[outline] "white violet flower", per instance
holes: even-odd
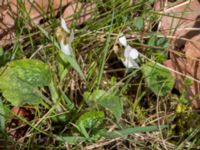
[[[126,37],[122,34],[120,34],[119,41],[119,43],[125,47],[127,46],[127,42]]]
[[[62,17],[61,20],[61,27],[58,28],[56,32],[56,35],[60,43],[60,47],[62,52],[66,55],[72,55],[72,49],[71,44],[74,39],[74,32],[69,30],[65,21]]]
[[[124,60],[122,60],[122,61],[126,68],[139,68],[139,66],[135,60],[139,57],[139,52],[134,48],[133,48],[129,45],[128,45],[126,37],[122,34],[123,35],[120,35],[119,39],[119,43],[123,46],[125,47],[124,54]]]
[[[65,21],[61,16],[61,26],[66,32],[70,33],[70,30],[69,30]]]

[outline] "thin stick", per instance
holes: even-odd
[[[103,143],[95,144],[91,145],[86,147],[86,150],[90,150],[104,146],[109,144],[120,139],[121,138],[116,138],[114,139],[113,139],[109,141]]]
[[[174,9],[178,9],[177,8],[188,4],[192,2],[192,0],[187,0],[189,1],[184,2],[169,8],[164,10],[164,12],[168,12]]]

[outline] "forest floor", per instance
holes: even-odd
[[[47,0],[24,1],[20,0],[0,0],[0,107],[0,149],[85,149],[89,150],[96,149],[164,149],[168,150],[179,149],[200,149],[200,117],[199,113],[200,103],[199,91],[200,87],[199,61],[200,55],[200,2],[196,0],[177,0],[173,1],[167,0],[85,0],[67,0]]]

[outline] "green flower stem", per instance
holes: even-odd
[[[59,98],[59,95],[57,91],[54,83],[52,79],[49,85],[49,89],[51,94],[52,101],[53,99],[53,104],[56,104]],[[59,104],[56,108],[57,112],[62,112],[62,109],[60,105]]]

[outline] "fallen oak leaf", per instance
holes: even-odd
[[[185,56],[188,58],[196,58],[196,59],[200,58],[200,43],[199,45],[200,41],[200,35],[196,35],[198,36],[194,36],[191,40],[191,42],[187,42],[185,45],[185,49],[184,47],[185,52]]]
[[[184,79],[187,77],[184,78],[184,75],[190,75],[190,73],[184,68],[187,68],[187,65],[183,64],[182,59],[178,59],[175,61],[180,62],[178,63],[182,65],[182,68],[178,70],[183,70],[184,70],[185,73],[183,73],[180,71],[183,75],[180,75],[174,72],[171,72],[176,79],[175,82],[175,88],[179,90],[184,89],[186,90],[186,95],[185,95],[188,99],[188,100],[192,101],[192,106],[195,108],[200,108],[200,96],[199,98],[198,94],[200,90],[199,86],[200,84],[195,81],[193,81],[193,84],[185,89],[184,83]],[[164,64],[168,67],[173,69],[177,71],[178,69],[177,68],[175,64],[174,66],[174,62],[171,60],[166,60]]]
[[[71,3],[71,4],[68,8],[64,10],[63,15],[64,19],[65,18],[72,15],[76,13],[79,13],[80,14],[77,24],[80,25],[85,22],[92,17],[92,13],[94,12],[94,9],[96,5],[95,3],[83,3],[80,2],[76,3]],[[71,22],[72,21],[68,21],[67,24],[70,24]]]
[[[198,70],[200,69],[200,59],[199,61],[200,55],[200,45],[199,43],[200,39],[200,35],[194,37],[190,40],[193,42],[187,42],[183,51],[185,52],[185,58],[178,57],[177,55],[173,54],[170,55],[170,59],[166,61],[164,63],[167,67],[172,68],[172,69],[182,73],[182,77],[181,75],[176,73],[176,72],[171,71],[172,75],[176,77],[176,81],[175,88],[179,89],[183,89],[186,88],[186,97],[191,101],[194,108],[200,108],[200,94],[199,96],[200,90],[200,74]],[[184,79],[185,79],[184,75],[193,77],[193,78],[197,80],[193,80],[193,84],[187,87],[185,87],[184,83]]]
[[[200,108],[200,98],[199,94],[200,88],[200,75],[198,72],[200,63],[198,59],[200,55],[199,42],[199,38],[200,30],[196,30],[200,27],[200,2],[197,0],[186,1],[182,0],[178,0],[174,3],[166,0],[158,0],[155,4],[155,9],[161,11],[162,16],[160,21],[159,28],[162,33],[167,36],[172,35],[173,39],[171,43],[175,49],[181,49],[185,53],[185,57],[180,57],[174,53],[170,53],[170,59],[164,62],[167,67],[171,68],[171,73],[176,77],[175,88],[179,90],[184,88],[186,92],[185,96],[191,101],[194,108]],[[185,78],[189,78],[193,80],[193,84],[189,86],[185,86],[184,82]]]
[[[160,13],[162,14],[159,26],[160,31],[165,35],[172,35],[177,39],[172,41],[172,42],[176,48],[180,49],[180,48],[184,47],[185,42],[186,41],[179,38],[185,38],[189,39],[196,35],[200,33],[199,29],[197,30],[200,26],[200,17],[199,19],[200,13],[200,2],[197,0],[193,0],[187,1],[179,0],[175,3],[169,2],[166,0],[157,0],[154,7],[156,11],[157,10],[161,11]]]

